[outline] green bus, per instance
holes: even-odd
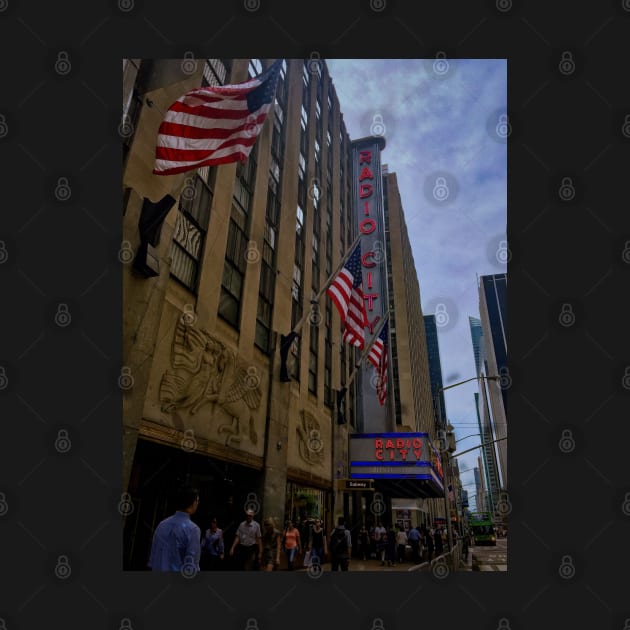
[[[491,545],[496,546],[496,535],[494,523],[490,513],[474,513],[470,515],[469,524],[470,530],[474,545]]]

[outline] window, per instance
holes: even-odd
[[[247,267],[247,252],[249,233],[249,214],[256,169],[256,163],[253,151],[245,164],[237,162],[236,174],[226,250],[219,307],[218,314],[237,329],[239,325],[243,282]]]
[[[310,74],[307,66],[307,62],[305,62],[303,66],[303,71],[302,76],[304,88],[304,92],[308,90],[310,78]]]
[[[308,114],[303,104],[301,107],[301,127],[302,133],[305,133],[307,128],[308,118]]]
[[[200,259],[208,225],[212,200],[212,190],[205,180],[199,175],[200,171],[193,177],[188,179],[181,194],[175,228],[172,239],[170,256],[172,260],[170,274],[192,291],[196,291]],[[205,176],[213,177],[216,172],[214,168]]]
[[[270,337],[273,308],[273,298],[275,286],[276,254],[276,238],[280,207],[277,191],[279,187],[280,169],[273,159],[270,167],[267,206],[265,222],[258,306],[255,335],[255,345],[264,352],[268,353],[270,349]]]
[[[262,67],[262,63],[260,59],[250,59],[248,67],[248,74],[250,79],[261,74],[263,69]]]
[[[332,348],[331,337],[330,332],[332,328],[332,309],[330,301],[327,299],[325,310],[325,325],[324,329],[325,333],[325,350],[324,373],[324,402],[326,406],[331,407],[333,406],[333,396],[331,384]],[[342,374],[344,369],[342,365]]]
[[[215,59],[206,59],[204,66],[202,81],[201,85],[202,87],[211,86],[220,86],[224,84],[228,73],[228,65],[227,60]]]
[[[298,172],[300,180],[304,180],[306,171],[306,160],[303,154],[300,151],[299,160]]]
[[[308,382],[309,392],[317,395],[317,373],[318,351],[319,328],[313,324],[310,328],[309,355],[309,371]]]
[[[171,275],[192,291],[196,291],[198,281],[199,265],[203,250],[210,215],[216,167],[201,167],[185,184],[179,202],[178,213],[170,253],[172,262],[170,271]],[[228,75],[229,67],[227,60],[215,59],[207,59],[203,69],[202,86],[215,85],[223,85]]]
[[[242,294],[242,287],[246,270],[247,258],[246,259],[248,240],[246,234],[246,215],[237,204],[233,204],[228,233],[228,239],[222,280],[221,295],[218,314],[235,327],[238,328],[240,315],[240,306]]]

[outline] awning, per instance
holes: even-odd
[[[407,499],[403,499],[391,498],[392,509],[398,510],[419,511],[423,512],[428,513],[428,509],[425,503],[422,499],[411,500]]]

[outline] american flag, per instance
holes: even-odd
[[[341,320],[345,327],[342,339],[352,345],[356,346],[362,350],[365,345],[365,328],[368,322],[362,286],[361,251],[359,242],[340,271],[327,289],[326,293],[331,298],[339,312]]]
[[[388,334],[388,321],[383,326],[379,334],[371,347],[367,358],[373,364],[376,369],[377,375],[376,388],[379,405],[383,406],[387,396],[387,384],[388,376],[387,372],[388,362],[387,342]]]
[[[383,406],[387,397],[387,332],[388,322],[386,322],[378,336],[378,340],[382,346],[380,361],[376,367],[378,374],[378,378],[376,381],[376,393],[380,405]]]
[[[368,354],[368,360],[373,364],[375,368],[379,369],[381,360],[383,355],[386,351],[387,345],[388,322],[385,322],[379,334],[373,343]]]
[[[273,103],[282,62],[280,58],[261,74],[243,83],[224,86],[209,86],[194,89],[180,97],[168,110],[158,132],[154,175],[170,175],[189,171],[200,167],[242,161],[246,161]]]

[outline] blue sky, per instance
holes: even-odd
[[[420,287],[423,314],[440,314],[438,331],[444,386],[476,376],[468,316],[479,317],[477,276],[506,272],[505,251],[507,215],[507,153],[506,148],[507,60],[326,60],[336,90],[347,131],[353,139],[377,133],[384,135],[387,143],[381,159],[391,173],[396,172]],[[477,381],[445,391],[447,417],[455,428],[458,452],[479,444],[479,437],[461,438],[478,432],[473,394],[478,390]],[[480,450],[459,457],[461,476],[474,507],[474,469]]]

